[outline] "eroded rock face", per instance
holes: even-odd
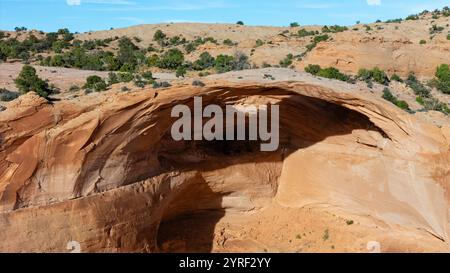
[[[211,246],[195,249],[177,245],[180,241],[167,241],[167,233],[159,227],[183,217],[200,214],[218,218],[257,215],[275,206],[293,209],[328,207],[329,211],[373,220],[391,230],[393,236],[403,229],[410,235],[426,237],[427,243],[413,242],[399,251],[447,251],[449,235],[448,215],[450,175],[449,129],[423,122],[379,99],[343,89],[333,89],[325,83],[283,82],[264,84],[215,82],[204,88],[181,86],[164,90],[157,94],[153,91],[116,95],[105,101],[86,103],[63,102],[52,105],[28,95],[0,115],[0,231],[0,251],[36,251],[55,252],[66,251],[67,241],[79,241],[83,251],[131,251],[142,252],[191,250],[212,251],[255,250],[247,245],[227,248],[225,240],[217,241],[215,231],[210,236]],[[169,134],[174,119],[169,116],[173,106],[182,103],[192,106],[194,96],[202,96],[204,104],[232,105],[273,103],[280,105],[280,149],[270,153],[259,152],[257,143],[237,142],[175,142]],[[367,225],[367,234],[377,227]],[[352,244],[352,236],[349,232],[347,244]]]

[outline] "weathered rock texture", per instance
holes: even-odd
[[[65,252],[67,242],[74,240],[80,242],[83,251],[124,251],[141,252],[194,250],[199,251],[263,251],[256,244],[269,244],[263,234],[250,246],[244,233],[234,236],[234,244],[219,240],[226,232],[226,227],[218,231],[214,224],[230,217],[229,227],[240,218],[263,218],[268,212],[281,213],[270,223],[253,222],[253,235],[272,226],[273,233],[288,209],[299,213],[305,208],[358,219],[359,231],[346,231],[330,220],[328,228],[338,230],[345,251],[366,251],[361,245],[371,235],[383,243],[396,242],[396,246],[384,251],[449,251],[450,130],[445,126],[441,128],[418,119],[375,97],[359,94],[345,88],[332,88],[325,83],[279,82],[271,84],[210,82],[204,89],[185,85],[163,90],[157,94],[153,91],[113,95],[107,101],[95,100],[88,103],[62,102],[53,105],[31,95],[24,96],[0,115],[0,251],[23,251]],[[278,151],[271,153],[258,152],[259,143],[227,142],[174,142],[169,134],[174,119],[169,116],[173,106],[181,103],[193,106],[193,96],[202,96],[204,104],[279,104],[281,144]],[[192,245],[176,247],[180,242],[167,235],[169,223],[196,215],[214,219],[210,234],[201,234],[210,245],[194,249]],[[324,245],[324,241],[318,240],[307,244]],[[326,251],[315,247],[301,251]],[[278,248],[279,251],[297,251],[292,248]]]

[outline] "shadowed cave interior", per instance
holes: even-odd
[[[274,152],[259,152],[260,141],[173,141],[170,135],[170,129],[165,137],[161,141],[158,153],[158,159],[164,171],[198,171],[198,175],[171,196],[171,202],[165,207],[157,234],[157,249],[162,252],[200,252],[204,253],[213,251],[214,244],[223,244],[217,237],[216,225],[220,220],[225,221],[228,214],[240,215],[244,218],[247,213],[258,213],[258,209],[262,209],[269,204],[276,194],[283,161],[289,154],[299,149],[306,148],[331,136],[351,134],[353,130],[360,129],[379,132],[384,137],[388,137],[385,133],[374,125],[366,116],[342,106],[319,99],[300,95],[287,94],[275,89],[273,94],[266,97],[262,97],[259,102],[263,104],[275,100],[280,107],[280,142],[279,149]],[[230,185],[217,185],[218,181],[210,178],[206,179],[202,176],[205,172],[229,168],[231,166],[240,166],[249,162],[260,164],[265,162],[280,163],[271,165],[270,173],[275,173],[273,180],[261,184],[260,176],[253,172],[246,173],[246,168],[240,170],[245,178],[241,184],[239,180],[232,181]],[[232,198],[249,200],[256,196],[260,198],[257,207],[234,207],[233,202],[225,201]],[[227,98],[220,101],[214,100],[207,102],[225,106],[224,101],[231,102]],[[261,173],[268,170],[261,168]],[[250,194],[252,198],[245,197]]]

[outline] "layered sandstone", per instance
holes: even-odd
[[[211,78],[202,89],[184,83],[172,88],[131,93],[110,93],[97,99],[93,96],[51,104],[30,94],[21,97],[0,114],[0,251],[28,251],[65,252],[68,241],[78,241],[83,251],[91,252],[114,251],[150,252],[161,251],[329,251],[336,250],[366,252],[366,241],[381,241],[382,251],[449,251],[450,128],[446,125],[439,127],[400,110],[370,93],[358,92],[346,84],[337,84],[305,77],[294,81],[265,82],[237,81]],[[233,105],[253,104],[257,105],[278,104],[280,108],[280,148],[275,152],[267,153],[259,152],[259,143],[239,142],[173,141],[169,133],[174,120],[170,115],[172,107],[178,104],[193,105],[193,96],[202,96],[204,104]],[[307,233],[305,229],[315,227],[320,231]],[[329,239],[321,235],[325,229]],[[350,218],[355,224],[344,223]]]

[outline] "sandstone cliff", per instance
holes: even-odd
[[[269,83],[228,81],[213,78],[202,88],[181,84],[173,88],[132,93],[110,93],[98,99],[88,96],[79,100],[63,101],[51,104],[31,94],[21,97],[0,114],[0,251],[30,251],[65,252],[68,241],[78,241],[85,252],[114,251],[152,252],[157,251],[329,251],[336,250],[365,252],[367,241],[376,240],[381,242],[383,251],[449,251],[450,128],[446,126],[438,127],[415,117],[368,93],[357,92],[345,84],[334,84],[306,77],[300,80]],[[224,106],[250,103],[260,105],[271,103],[280,105],[281,148],[274,153],[263,153],[254,148],[255,143],[177,142],[170,137],[170,128],[174,120],[170,115],[171,107],[181,103],[192,106],[193,96],[202,96],[204,104],[213,103]],[[321,229],[296,245],[275,243],[289,235],[300,237],[308,226]],[[194,241],[182,237],[195,234]],[[320,235],[324,229],[331,238]],[[246,220],[245,228],[236,229]]]

